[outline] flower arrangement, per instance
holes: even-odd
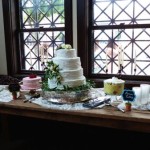
[[[19,83],[11,83],[10,85],[9,83],[8,89],[12,94],[14,100],[17,99],[17,92],[19,92],[21,87],[20,87]]]
[[[69,49],[67,50],[72,49],[72,46],[70,44],[62,44],[58,46],[56,50],[63,49]]]
[[[47,81],[48,77],[50,79],[54,79],[55,78],[57,82],[57,84],[61,84],[61,80],[62,78],[59,72],[59,65],[56,64],[52,61],[48,62],[47,63],[47,68],[45,70],[45,77]]]
[[[125,110],[127,111],[131,111],[131,107],[132,105],[129,101],[125,103]]]
[[[44,80],[42,86],[43,90],[48,91],[78,91],[87,90],[93,87],[95,87],[95,83],[93,81],[89,80],[86,81],[86,84],[76,87],[72,87],[74,88],[67,86],[64,85],[62,90],[61,88],[61,90],[56,88],[52,89],[51,90],[48,86],[48,78],[51,79],[56,79],[57,85],[60,85],[61,84],[62,76],[60,74],[59,69],[59,65],[56,64],[52,61],[49,62],[47,62],[47,68],[45,70]]]
[[[74,87],[69,87],[68,85],[60,85],[62,84],[61,81],[63,81],[63,77],[61,75],[59,65],[54,63],[53,61],[49,61],[48,63],[47,61],[47,67],[45,68],[45,72],[44,79],[42,83],[42,89],[45,91],[79,91],[88,90],[96,85],[95,84],[95,83],[89,80],[86,81],[86,83],[80,86]],[[72,49],[72,46],[69,44],[62,44],[55,50],[65,49],[66,51]],[[55,86],[54,88],[50,88],[50,86],[48,84],[49,79],[54,81],[58,86],[57,87]],[[61,86],[61,90],[59,87]]]

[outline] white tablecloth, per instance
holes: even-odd
[[[0,102],[8,102],[12,100],[12,96],[10,92],[8,90],[6,85],[0,85]]]
[[[34,103],[46,108],[56,109],[65,110],[80,110],[89,109],[85,107],[83,107],[83,102],[80,103],[80,102],[72,104],[65,104],[53,103],[49,101],[48,102],[45,98],[44,100],[43,97],[38,97],[40,98],[35,98],[34,101],[31,102]],[[7,88],[9,86],[4,85],[0,85],[0,102],[10,102],[12,100],[12,96],[11,92],[9,92]],[[94,88],[96,89],[92,89],[93,95],[95,97],[101,97],[105,96],[105,93],[104,93],[102,88]],[[149,103],[145,105],[136,106],[132,105],[132,109],[143,110],[150,110],[150,103]],[[118,109],[123,109],[123,110],[125,109],[125,105],[124,102],[121,102],[118,106],[117,105]],[[28,94],[27,93],[26,91],[25,95],[28,100],[30,98]],[[97,107],[97,108],[101,108],[105,106],[104,105],[102,106]]]

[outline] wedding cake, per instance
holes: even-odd
[[[77,51],[70,46],[72,45],[67,44],[63,44],[55,50],[54,57],[53,57],[51,62],[48,63],[48,67],[47,74],[49,74],[48,81],[48,87],[51,89],[60,89],[73,88],[81,86],[86,84],[86,79],[84,75],[83,74],[83,69],[81,66],[81,64],[80,57],[77,57]]]

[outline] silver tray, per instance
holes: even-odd
[[[92,96],[90,90],[85,90],[83,91],[76,91],[78,92],[72,91],[43,91],[43,98],[51,102],[56,103],[64,104],[69,103],[74,103],[86,101],[92,98],[90,97]]]

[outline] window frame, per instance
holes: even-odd
[[[14,76],[23,78],[22,77],[30,73],[32,71],[28,70],[22,71],[21,68],[20,64],[20,60],[19,55],[20,57],[19,48],[20,46],[21,48],[20,41],[17,31],[17,27],[19,27],[19,19],[16,18],[19,18],[19,8],[17,7],[18,1],[19,0],[2,0],[3,13],[4,23],[5,40],[6,50],[7,65],[7,69],[8,75]],[[73,42],[73,38],[72,21],[72,0],[64,0],[65,10],[65,39],[66,43],[70,43],[72,46]],[[33,71],[36,73],[40,75],[44,75],[44,71]]]
[[[118,74],[92,74],[91,72],[92,65],[91,61],[92,61],[91,57],[92,53],[91,53],[90,49],[92,49],[91,39],[92,35],[90,28],[92,28],[92,0],[81,0],[83,1],[77,0],[77,24],[79,25],[77,29],[78,37],[78,47],[79,55],[81,59],[81,63],[84,69],[84,73],[86,77],[90,79],[95,81],[98,86],[103,86],[103,80],[106,79],[110,78],[114,76],[124,79],[129,86],[130,87],[135,85],[139,85],[141,83],[150,83],[149,79],[150,77],[150,76],[136,76],[125,75],[121,76]],[[138,25],[138,28],[140,28],[140,25]]]

